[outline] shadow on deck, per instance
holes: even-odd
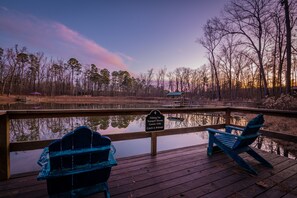
[[[297,197],[297,161],[265,152],[259,151],[265,158],[273,164],[274,169],[270,169],[260,165],[247,155],[243,155],[259,173],[258,177],[251,175],[244,171],[236,164],[224,154],[220,153],[208,158],[206,154],[206,145],[201,145],[161,152],[156,156],[153,157],[149,154],[118,159],[118,165],[112,169],[112,173],[109,180],[110,193],[112,198],[145,197],[150,197],[154,198],[165,197],[264,197]],[[46,183],[42,181],[37,181],[36,178],[37,173],[29,173],[31,174],[13,176],[9,181],[0,182],[0,197],[47,197]],[[104,197],[103,194],[97,194],[90,197]]]

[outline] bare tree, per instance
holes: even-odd
[[[225,10],[225,14],[224,23],[221,23],[218,29],[227,34],[236,34],[242,36],[242,41],[244,45],[253,51],[257,54],[257,64],[260,70],[260,78],[262,79],[264,86],[264,95],[267,96],[269,95],[268,85],[265,73],[264,66],[266,62],[265,59],[267,51],[265,50],[269,45],[270,37],[269,32],[271,28],[271,17],[270,13],[273,3],[269,0],[232,0]]]
[[[173,90],[174,92],[174,73],[172,72],[168,72],[166,76],[167,76],[168,80],[168,90],[172,92]]]
[[[7,64],[7,52],[6,54],[3,48],[0,48],[0,94],[3,95],[5,90],[5,88],[9,78],[9,72]]]
[[[145,91],[146,89],[145,93],[148,94],[150,93],[150,88],[152,84],[152,80],[154,75],[153,70],[154,69],[150,69],[147,71],[146,80],[145,88],[146,87]]]
[[[175,86],[176,84],[175,91],[181,91],[182,91],[182,85],[180,85],[180,83],[181,79],[180,81],[181,77],[181,68],[176,68],[174,72],[175,76]],[[179,89],[179,84],[180,86],[180,90]]]
[[[213,72],[214,70],[214,74],[217,90],[217,96],[220,101],[221,99],[221,91],[219,77],[218,65],[218,61],[216,59],[216,51],[223,37],[222,32],[215,29],[216,26],[218,26],[219,20],[218,18],[214,18],[212,19],[207,21],[206,25],[203,27],[204,33],[204,34],[203,38],[199,40],[200,44],[202,44],[204,48],[206,48],[208,52],[208,59],[210,63],[212,70]]]
[[[271,37],[274,43],[271,55],[272,56],[271,60],[272,68],[273,66],[272,77],[272,82],[273,94],[276,95],[277,93],[276,88],[278,85],[279,91],[280,94],[282,91],[282,82],[283,68],[285,56],[286,52],[284,43],[285,41],[285,18],[282,11],[282,10],[278,3],[275,9],[275,10],[272,14],[272,19],[274,26],[274,31],[271,32]]]
[[[241,89],[244,84],[246,88],[247,88],[250,82],[250,74],[249,72],[247,76],[245,75],[244,74],[244,70],[250,66],[252,66],[252,62],[249,57],[247,57],[245,53],[241,51],[236,51],[236,56],[234,56],[234,68],[233,66],[234,71],[235,87],[235,98],[237,98],[239,94],[238,93],[240,89]],[[254,79],[252,79],[252,83],[250,85],[254,86]],[[254,76],[253,73],[252,76]]]
[[[191,87],[190,80],[191,69],[186,67],[182,67],[181,70],[182,71],[181,76],[182,80],[181,82],[183,85],[183,91],[188,91],[186,92],[190,91]]]
[[[22,94],[22,90],[25,84],[25,79],[24,75],[25,71],[25,65],[29,60],[28,54],[24,52],[25,50],[17,54],[17,58],[16,58],[18,66],[17,73],[18,71],[18,78],[16,80],[18,81],[19,89],[19,94]]]
[[[165,87],[165,79],[167,68],[165,66],[160,70],[161,80],[161,84],[162,90],[164,93]]]
[[[236,51],[240,44],[237,40],[236,41],[235,35],[230,34],[232,35],[229,35],[225,36],[221,46],[220,55],[220,59],[222,63],[221,65],[222,69],[222,70],[225,74],[227,78],[229,97],[229,99],[232,99],[232,91],[233,75],[235,75],[234,71],[235,65],[236,55],[237,57]]]
[[[36,55],[34,54],[29,54],[29,64],[28,73],[29,85],[30,91],[37,91],[37,86],[36,86],[38,78],[40,71],[40,62],[43,57],[43,53],[37,53]]]
[[[7,68],[8,72],[7,75],[9,76],[8,81],[7,95],[9,96],[11,93],[14,80],[16,80],[16,73],[21,73],[18,71],[20,58],[18,61],[17,56],[19,54],[18,45],[16,45],[14,49],[10,48],[9,50],[8,48],[6,53],[7,59]],[[25,51],[25,48],[24,48],[20,51]]]
[[[70,87],[72,91],[73,96],[74,95],[74,91],[75,91],[73,87],[74,83],[74,75],[75,73],[78,74],[81,72],[81,67],[82,67],[78,60],[74,58],[70,58],[67,63],[67,68],[70,69],[71,75],[71,85]]]
[[[157,90],[155,91],[159,92],[157,94],[162,96],[164,91],[165,83],[165,79],[166,69],[167,71],[166,67],[159,69],[156,74],[156,84]]]

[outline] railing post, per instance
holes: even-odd
[[[151,155],[153,156],[157,155],[157,132],[151,132]]]
[[[8,180],[10,177],[10,150],[9,146],[10,142],[9,133],[9,120],[7,115],[0,115],[0,179],[1,181],[6,180]]]
[[[226,125],[230,125],[231,113],[231,112],[230,108],[227,108],[225,112],[225,123]]]

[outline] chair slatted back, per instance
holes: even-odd
[[[233,149],[235,149],[250,145],[251,144],[255,141],[260,134],[258,133],[260,129],[263,125],[265,120],[264,119],[263,114],[260,114],[248,122],[241,135],[243,137],[250,137],[246,139],[238,139],[233,146]]]
[[[108,160],[110,149],[111,141],[108,137],[102,136],[99,133],[91,131],[88,127],[80,127],[75,130],[71,132],[64,136],[61,140],[57,140],[49,145],[50,169],[52,171],[61,171],[65,170],[69,171],[77,169],[83,166],[86,166],[90,168],[94,165]],[[103,168],[103,169],[80,173],[64,176],[62,175],[61,177],[48,180],[48,190],[49,194],[54,194],[84,187],[94,185],[101,182],[106,182],[108,179],[110,174],[111,168]],[[93,148],[100,148],[104,146],[104,149],[90,152],[84,152],[84,150],[89,150]],[[55,156],[58,152],[65,153],[65,155],[61,154],[62,155]]]

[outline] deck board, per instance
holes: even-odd
[[[113,168],[109,181],[110,190],[112,197],[116,198],[139,197],[151,198],[162,197],[262,197],[297,197],[297,161],[261,151],[261,154],[273,164],[273,169],[267,168],[259,164],[248,156],[242,155],[259,173],[258,177],[251,175],[241,169],[237,164],[222,153],[215,154],[211,157],[206,156],[206,145],[201,145],[167,151],[159,152],[157,156],[151,156],[148,154],[118,159],[118,166]],[[5,197],[47,197],[46,182],[36,180],[37,172],[13,176],[10,180],[0,182],[0,198]],[[90,197],[104,197],[102,193]]]

